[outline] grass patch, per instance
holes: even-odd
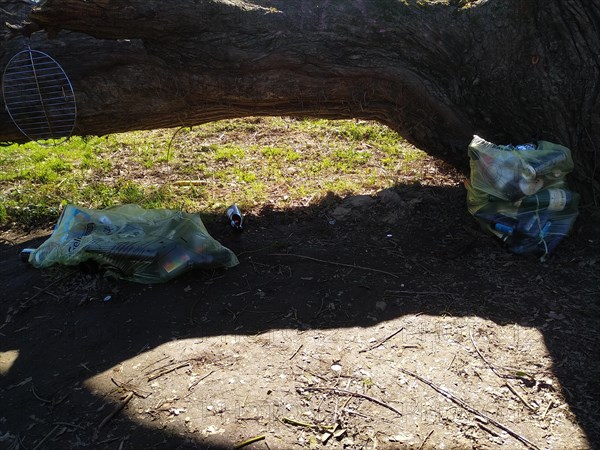
[[[39,226],[55,222],[63,204],[73,203],[92,208],[102,208],[125,203],[137,203],[144,207],[182,209],[187,211],[220,212],[230,203],[237,202],[245,210],[258,209],[267,203],[274,208],[292,207],[315,202],[327,195],[371,194],[397,183],[421,181],[424,165],[431,163],[431,158],[405,141],[389,128],[374,122],[353,120],[347,121],[315,120],[277,117],[271,118],[251,118],[212,122],[192,128],[143,131],[88,138],[75,137],[56,147],[46,147],[33,143],[5,146],[0,151],[0,225]]]

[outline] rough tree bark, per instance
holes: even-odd
[[[520,143],[542,138],[571,147],[577,164],[573,180],[584,194],[585,203],[597,202],[600,192],[600,4],[594,0],[291,0],[45,0],[36,7],[26,0],[5,0],[9,7],[0,12],[9,23],[17,24],[30,9],[27,33],[39,28],[31,37],[31,47],[48,52],[59,61],[73,81],[78,103],[77,134],[103,134],[127,130],[199,124],[213,120],[251,115],[283,115],[374,119],[384,123],[427,152],[465,169],[467,161],[466,146],[474,133],[500,143]],[[0,139],[10,142],[23,140],[6,114],[0,114]],[[2,64],[26,42],[23,36],[5,40],[0,52]]]

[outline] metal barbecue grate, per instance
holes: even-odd
[[[13,56],[5,69],[2,82],[6,109],[12,120],[22,133],[33,141],[59,140],[62,142],[70,137],[74,129],[77,110],[74,92],[70,81],[63,69],[55,60],[48,55],[40,51],[28,49],[20,52]]]

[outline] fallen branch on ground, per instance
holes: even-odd
[[[504,384],[511,392],[517,396],[522,403],[529,409],[534,412],[536,412],[537,408],[533,406],[520,394],[518,392],[512,385],[510,385],[508,381]]]
[[[445,389],[428,380],[423,378],[416,374],[405,369],[400,368],[400,371],[415,378],[425,384],[429,386],[448,399],[459,406],[475,415],[485,419],[498,428],[504,431],[528,447],[537,450],[541,448],[530,441],[494,419],[474,408],[458,397],[455,396]]]
[[[188,366],[190,363],[189,359],[184,361],[181,361],[168,364],[162,367],[156,369],[146,374],[149,382],[164,375],[171,372],[183,367]]]
[[[59,425],[56,425],[32,450],[36,450],[41,447],[44,442],[59,428]]]
[[[209,373],[191,383],[188,388],[188,392],[189,390],[191,392],[195,386],[215,372],[214,370],[211,370]]]
[[[418,450],[422,450],[426,442],[429,438],[434,432],[435,430],[432,429],[425,438],[421,444]]]
[[[476,344],[471,329],[469,332],[470,335],[470,339],[475,350],[481,359],[485,362],[495,375],[500,378],[507,379],[516,379],[525,380],[530,382],[534,380],[528,379],[518,374],[521,373],[525,374],[526,373],[518,370],[519,369],[514,369],[503,367],[498,366],[490,362],[481,352],[478,348]],[[499,370],[500,369],[511,371],[515,371],[516,375],[500,373]]]
[[[35,387],[32,383],[31,390],[31,391],[35,398],[44,403],[50,404],[53,402],[50,400],[48,400],[38,395],[35,389]]]
[[[378,347],[405,329],[402,326],[400,329],[388,336],[383,339],[376,342],[368,348],[360,350],[359,353],[361,353],[369,351],[374,349]]]
[[[137,396],[145,399],[146,398],[151,395],[151,392],[146,391],[135,385],[131,384],[127,382],[122,382],[115,379],[111,377],[111,381],[118,387],[123,390],[127,392],[131,391]]]
[[[274,253],[267,256],[288,256],[300,258],[322,263],[357,269],[375,272],[384,274],[395,278],[399,278],[398,275],[385,271],[378,269],[344,263],[340,263],[332,261],[319,259],[307,256],[289,253]]]
[[[387,403],[373,397],[367,395],[341,389],[337,388],[317,387],[305,387],[303,388],[299,388],[305,391],[309,391],[330,392],[340,395],[347,395],[368,400],[379,405],[384,407],[392,411],[401,416],[403,414],[397,409]]]
[[[129,392],[120,404],[116,406],[114,410],[102,420],[102,422],[98,425],[97,430],[99,430],[103,427],[123,409],[132,398],[134,394],[133,392]]]

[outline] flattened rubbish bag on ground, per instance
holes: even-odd
[[[56,264],[77,265],[86,261],[94,261],[107,271],[123,279],[143,283],[157,283],[167,281],[192,268],[227,268],[239,264],[236,255],[210,236],[198,215],[163,209],[144,209],[137,205],[129,204],[101,210],[93,210],[71,205],[66,206],[50,238],[30,254],[29,261],[34,267],[43,268]]]
[[[467,191],[467,203],[470,212],[485,230],[501,239],[511,252],[518,254],[534,254],[545,259],[569,232],[578,214],[578,195],[568,189],[564,176],[574,169],[570,150],[563,146],[545,141],[514,146],[510,145],[502,146],[488,142],[478,136],[474,136],[468,150],[470,158],[471,174],[470,181],[466,183]]]

